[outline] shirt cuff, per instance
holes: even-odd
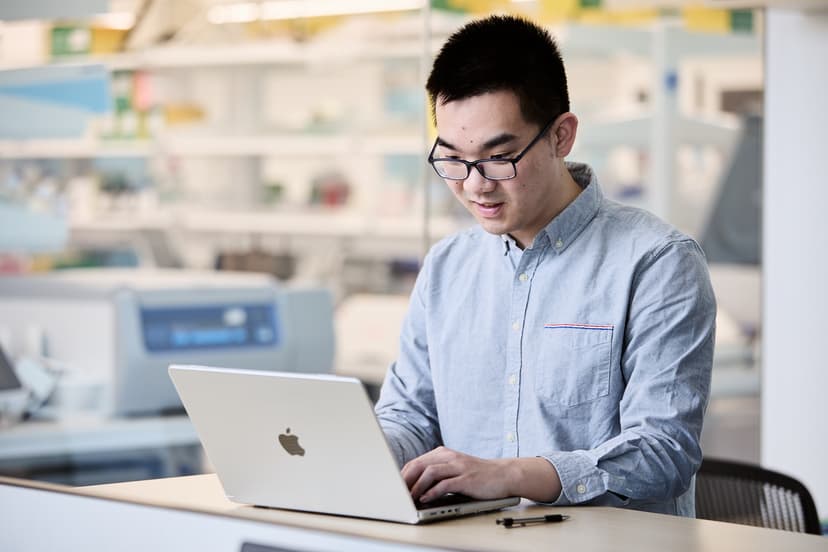
[[[584,503],[606,493],[608,489],[601,471],[597,468],[593,459],[584,451],[569,451],[567,452],[555,452],[541,457],[549,461],[556,470],[562,485],[562,490],[558,498],[554,501],[546,504],[557,506],[563,506]]]

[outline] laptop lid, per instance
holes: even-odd
[[[271,507],[412,523],[501,508],[520,502],[516,498],[439,506],[418,511],[403,480],[373,411],[370,400],[359,379],[334,376],[174,365],[169,368],[171,378],[228,498],[236,502]]]

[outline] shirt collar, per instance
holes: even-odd
[[[597,179],[591,167],[582,163],[567,162],[566,166],[576,183],[582,188],[582,192],[537,235],[530,247],[537,248],[550,243],[554,251],[558,253],[563,252],[577,237],[586,226],[595,216],[603,199],[603,195],[598,184]],[[517,247],[516,243],[511,236],[505,234],[500,236],[503,242],[504,249],[507,254],[511,247]]]

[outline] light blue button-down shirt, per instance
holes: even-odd
[[[537,235],[532,245],[521,251],[509,237],[489,234],[478,226],[442,240],[431,249],[418,276],[401,333],[399,357],[388,372],[375,410],[400,465],[440,445],[483,458],[544,457],[556,467],[563,490],[555,504],[621,505],[656,512],[694,516],[694,475],[702,458],[699,441],[708,396],[714,344],[716,306],[703,253],[695,241],[646,212],[605,199],[589,166],[571,163],[566,166],[583,190],[578,197]]]

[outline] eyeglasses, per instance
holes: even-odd
[[[489,180],[508,180],[514,178],[517,174],[516,165],[547,131],[556,119],[551,119],[523,150],[516,156],[512,158],[490,158],[473,161],[468,161],[452,158],[433,158],[439,139],[436,140],[428,157],[428,161],[432,166],[437,174],[444,179],[461,181],[468,178],[473,167],[477,169],[483,177]]]

